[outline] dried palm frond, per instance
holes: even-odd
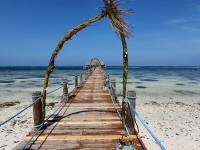
[[[124,3],[126,3],[126,2],[119,3],[120,2],[120,0],[103,0],[105,5],[105,10],[108,16],[112,27],[115,33],[120,37],[120,33],[126,37],[128,38],[132,36],[130,30],[131,26],[132,25],[120,17],[120,15],[126,15],[132,13],[132,10],[131,9],[127,10],[123,10],[116,8],[120,5]],[[117,4],[117,1],[118,3],[120,4]]]

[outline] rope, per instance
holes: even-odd
[[[21,148],[21,150],[25,150],[24,149],[30,142],[34,137],[42,128],[44,125],[44,123],[42,123],[42,124],[34,126],[32,127],[37,128],[39,129],[34,133],[34,135],[28,140],[30,141],[26,141],[28,142]],[[43,122],[45,122],[54,114],[59,110],[62,105],[63,107],[64,102],[68,99],[65,99],[59,107]],[[69,96],[70,94],[71,93],[67,94],[62,94],[65,96]]]
[[[37,133],[41,130],[44,125],[44,123],[41,124],[37,126],[40,127],[38,129],[32,136],[29,140],[30,141],[27,141],[25,145],[20,149],[23,150],[24,150],[26,146],[27,146]]]
[[[63,96],[70,96],[70,93],[66,94],[63,94]]]
[[[123,94],[112,85],[114,84],[111,84],[111,85],[115,91],[119,93],[119,95],[121,95]]]
[[[124,126],[127,132],[128,136],[130,136],[130,133],[126,125],[126,123]]]
[[[113,98],[111,95],[110,90],[109,93],[114,107],[115,108],[120,119],[121,121],[122,119],[122,118],[119,112],[114,103]]]
[[[122,121],[122,118],[118,110],[119,109],[117,109],[112,96],[110,92],[109,90],[109,92],[110,96],[114,107],[121,121]],[[124,127],[129,137],[130,137],[130,133],[125,123]]]
[[[153,133],[146,124],[143,120],[139,115],[138,113],[134,108],[128,99],[126,98],[128,103],[132,110],[141,122],[150,134],[156,142],[160,147],[162,150],[166,150],[164,147]]]
[[[127,99],[136,99],[138,97],[134,96],[126,96]]]
[[[1,126],[9,121],[17,116],[24,111],[30,107],[34,104],[41,99],[41,95],[37,96],[33,96],[33,98],[35,98],[39,97],[37,100],[30,104],[20,111],[5,121],[0,124],[0,126]]]
[[[64,86],[62,86],[54,90],[47,93],[48,94],[52,93],[58,90]]]
[[[38,125],[33,125],[34,128],[38,128],[43,124],[45,123],[42,123]]]
[[[37,95],[39,96],[31,96],[31,98],[38,98],[43,96],[41,95]]]
[[[122,93],[118,90],[116,89],[112,83],[112,81],[108,78],[106,79],[108,80],[110,84],[110,88],[111,86],[121,97]]]
[[[62,107],[64,103],[65,104],[64,102],[68,99],[65,99],[59,107],[47,118],[46,119],[44,122],[45,122],[54,114],[61,108],[61,105]],[[69,96],[70,94],[71,93],[67,94],[62,94],[65,95]]]

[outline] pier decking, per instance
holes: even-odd
[[[104,79],[100,70],[97,69],[89,76],[76,88],[71,92],[69,98],[60,109],[57,113],[51,116],[45,124],[41,131],[33,138],[31,142],[27,145],[25,149],[46,149],[50,150],[73,149],[107,149],[109,150],[116,149],[116,144],[121,142],[119,140],[121,137],[121,132],[124,128],[119,118],[113,105],[108,91],[103,91]],[[141,150],[146,149],[138,134],[134,135],[131,135],[134,145],[137,150]],[[31,138],[35,131],[33,130],[23,138],[23,140],[13,149],[21,149],[26,142]],[[122,112],[120,105],[116,99],[115,103],[119,112]]]

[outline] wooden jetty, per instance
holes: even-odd
[[[81,149],[89,150],[92,149],[105,149],[112,150],[116,149],[116,144],[119,143],[122,136],[122,131],[124,128],[120,119],[117,114],[112,102],[110,96],[108,92],[103,90],[104,83],[104,79],[101,71],[98,68],[93,71],[91,75],[81,82],[70,94],[69,98],[65,103],[63,99],[60,103],[64,102],[64,104],[57,113],[53,115],[46,121],[44,126],[39,132],[26,147],[25,149],[39,149],[58,150]],[[136,150],[146,150],[146,148],[137,132],[131,136]],[[26,142],[30,139],[35,132],[35,130],[33,130],[24,137],[23,140],[13,149],[21,149]],[[119,112],[123,111],[117,99],[116,98],[115,103]]]

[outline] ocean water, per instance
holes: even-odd
[[[168,95],[169,99],[174,95],[183,96],[187,96],[200,97],[200,72],[199,67],[129,67],[128,79],[127,86],[127,90],[132,90],[136,91],[137,95],[142,98],[145,96],[163,96]],[[15,99],[20,98],[20,93],[30,95],[34,91],[42,91],[43,83],[46,70],[46,67],[0,67],[0,101],[11,101],[10,96],[14,94],[18,94]],[[79,77],[83,70],[83,66],[71,66],[61,67],[57,66],[52,74],[51,74],[48,87],[47,92],[49,92],[61,86],[62,86],[62,79],[67,77],[70,86],[69,91],[71,91],[74,87],[74,76],[76,73]],[[122,92],[122,85],[123,67],[109,66],[106,69],[106,71],[110,76],[111,79],[116,79],[116,84],[118,89]],[[60,91],[56,91],[51,98],[55,96],[62,95],[62,88]]]

